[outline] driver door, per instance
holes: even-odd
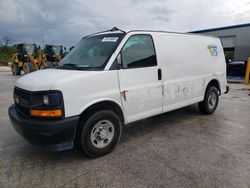
[[[120,90],[122,98],[123,107],[124,107],[128,122],[132,122],[137,120],[151,116],[162,113],[163,101],[162,88],[161,69],[157,63],[155,50],[153,42],[151,35],[141,34],[131,36],[124,45],[120,54],[121,59],[122,67],[118,72],[120,85]]]

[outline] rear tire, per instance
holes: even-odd
[[[103,110],[95,113],[89,117],[87,121],[82,120],[81,123],[80,121],[82,127],[79,139],[81,140],[77,141],[80,143],[81,148],[85,154],[89,157],[94,158],[99,157],[105,155],[109,153],[114,149],[120,138],[122,131],[122,124],[120,119],[118,115],[114,112],[110,110]]]
[[[21,73],[21,68],[15,63],[13,63],[11,67],[12,73],[14,75],[20,75]]]
[[[214,113],[217,108],[219,100],[219,92],[217,88],[213,86],[209,86],[206,91],[205,96],[203,101],[198,103],[199,111],[204,114],[210,114]]]
[[[25,74],[27,74],[33,72],[35,70],[33,64],[30,62],[25,62],[23,65],[23,70]]]

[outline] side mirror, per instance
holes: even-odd
[[[120,69],[122,68],[122,62],[121,53],[119,53],[116,59],[117,63],[117,68]]]
[[[64,47],[64,51],[66,51],[66,47]]]

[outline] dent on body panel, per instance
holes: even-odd
[[[131,105],[127,106],[128,110],[127,111],[132,114],[133,114],[137,111],[142,112],[140,111],[150,110],[155,104],[158,100],[158,99],[162,97],[162,90],[161,92],[162,85],[159,83],[155,83],[151,84],[142,84],[141,86],[131,87],[126,90],[121,92],[121,96],[123,99],[123,103],[125,106],[127,102],[128,103]],[[141,101],[139,104],[138,101]]]
[[[199,96],[204,89],[205,87],[205,80],[203,79],[196,79],[198,80],[193,80],[176,82],[167,84],[167,86],[165,89],[165,95],[166,101],[171,101],[183,98],[183,99],[187,97],[195,97]]]

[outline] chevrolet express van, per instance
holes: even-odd
[[[116,28],[111,30],[84,37],[75,48],[61,61],[56,69],[49,69],[37,71],[19,78],[16,83],[14,90],[14,103],[9,109],[9,116],[15,129],[29,142],[43,148],[56,151],[70,149],[77,145],[81,147],[85,154],[91,157],[96,157],[104,155],[112,151],[119,140],[122,132],[122,126],[129,123],[197,103],[202,114],[211,114],[216,110],[220,95],[228,91],[226,76],[226,65],[222,45],[218,38],[207,36],[166,32],[146,31],[131,31],[125,32]]]

